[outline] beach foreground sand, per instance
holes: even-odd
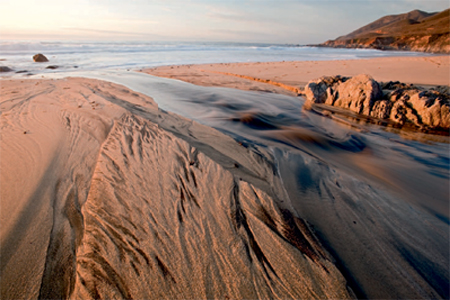
[[[141,70],[144,72],[153,75],[186,81],[194,84],[206,86],[218,86],[259,91],[274,92],[291,95],[297,94],[311,80],[324,76],[340,75],[345,76],[355,76],[359,74],[368,74],[378,81],[397,81],[421,85],[450,85],[450,56],[419,56],[417,57],[388,57],[352,60],[310,61],[278,62],[210,64],[195,65],[167,66]]]
[[[352,295],[347,288],[346,282],[305,222],[276,204],[284,197],[273,190],[279,183],[270,166],[237,142],[213,129],[159,110],[152,99],[114,84],[89,79],[65,79],[61,80],[2,81],[1,90],[1,237],[1,299],[118,298],[135,299],[162,298],[180,299],[233,298],[259,299],[266,298],[348,298]],[[253,178],[260,188],[242,178]]]
[[[1,275],[0,290],[2,299],[150,299],[264,299],[429,298],[448,298],[449,233],[448,224],[448,145],[412,142],[378,128],[344,124],[302,109],[303,100],[299,98],[226,89],[206,88],[138,73],[124,73],[115,78],[138,78],[148,93],[170,98],[173,92],[172,106],[198,113],[193,116],[219,129],[215,129],[158,108],[152,98],[117,84],[93,79],[73,78],[54,80],[2,80],[0,100],[0,184],[0,265]],[[291,92],[281,87],[222,74],[205,75],[200,66],[172,68],[206,85],[225,85],[250,90]],[[270,70],[269,63],[250,65],[248,77],[261,66]],[[423,76],[421,83],[442,84],[436,78]],[[301,84],[300,78],[286,76],[285,84]],[[237,73],[233,65],[218,65]],[[428,61],[417,58],[416,62],[428,65]],[[190,73],[190,68],[197,68],[197,76]],[[167,92],[158,95],[156,88]]]

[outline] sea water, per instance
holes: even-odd
[[[370,49],[340,49],[289,45],[267,44],[228,43],[160,42],[81,42],[59,41],[44,42],[28,41],[12,41],[0,40],[0,66],[7,66],[15,71],[1,74],[2,77],[21,76],[32,74],[102,70],[106,69],[119,70],[137,69],[167,65],[218,63],[247,62],[286,61],[304,61],[354,59],[390,56],[408,56],[427,55],[422,53],[392,51],[388,52]],[[43,53],[50,61],[45,63],[34,63],[32,57],[38,53]],[[57,66],[57,69],[47,69],[48,66]]]

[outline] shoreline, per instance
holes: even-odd
[[[399,81],[405,83],[409,83],[420,86],[436,86],[443,85],[450,86],[450,56],[438,55],[432,56],[409,57],[407,56],[353,59],[345,60],[261,62],[251,63],[230,63],[164,66],[139,70],[150,75],[180,80],[202,86],[215,86],[267,92],[273,92],[290,95],[296,95],[311,80],[324,76],[332,76],[336,75],[347,76],[355,76],[361,74],[368,74],[378,81],[384,82],[391,81]]]

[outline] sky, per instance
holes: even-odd
[[[320,43],[348,33],[386,15],[403,13],[418,9],[429,12],[441,11],[450,7],[450,0],[268,0],[92,0],[0,0],[0,39],[76,40],[123,41],[204,41],[249,42],[292,44],[309,44]]]

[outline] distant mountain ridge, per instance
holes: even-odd
[[[346,35],[333,40],[327,41],[317,46],[341,48],[371,48],[385,50],[400,50],[415,51],[437,53],[450,53],[450,8],[440,12],[428,13],[420,10],[416,10],[403,14],[385,16]]]

